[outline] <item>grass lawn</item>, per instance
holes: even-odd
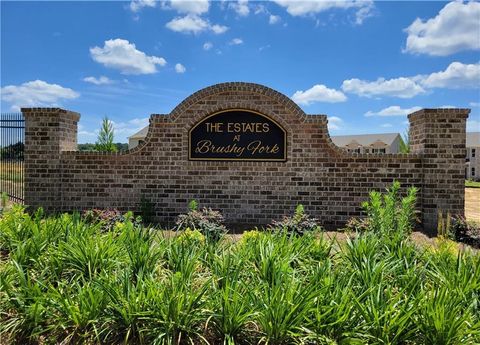
[[[23,161],[7,161],[3,160],[1,161],[0,162],[0,180],[7,181],[16,182],[20,182],[23,180],[23,176],[24,172],[23,173],[24,166]]]
[[[465,187],[472,188],[480,188],[480,181],[465,180]]]

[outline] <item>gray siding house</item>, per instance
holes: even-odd
[[[465,178],[477,181],[480,181],[480,156],[479,158],[480,150],[480,132],[467,132],[466,135],[466,155]]]
[[[334,144],[350,152],[365,153],[400,153],[400,147],[401,137],[399,133],[382,133],[380,134],[350,135],[342,136],[332,136],[331,138]],[[147,126],[128,138],[129,150],[139,145],[146,137],[148,130],[148,126]]]
[[[334,144],[350,152],[363,153],[375,153],[379,154],[396,153],[400,153],[400,144],[402,139],[399,133],[381,133],[379,134],[349,135],[343,136],[332,136],[331,138]]]

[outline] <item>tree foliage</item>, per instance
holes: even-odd
[[[107,152],[117,152],[117,148],[113,141],[114,141],[114,132],[113,123],[107,118],[109,117],[104,117],[100,131],[97,140],[95,147],[96,151]]]
[[[403,135],[403,136],[400,137],[400,152],[403,153],[409,153],[410,151],[410,133],[408,128]]]

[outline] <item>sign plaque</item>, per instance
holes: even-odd
[[[212,160],[223,161],[232,160],[255,161],[286,161],[286,132],[278,123],[266,116],[250,110],[238,109],[232,109],[215,113],[205,118],[191,128],[189,132],[189,160]]]

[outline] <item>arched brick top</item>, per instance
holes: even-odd
[[[172,110],[170,114],[171,120],[174,121],[178,117],[185,113],[186,110],[203,99],[219,94],[231,92],[256,94],[267,97],[283,106],[291,113],[298,116],[304,122],[306,115],[304,111],[295,103],[291,99],[285,95],[268,87],[259,84],[243,82],[228,82],[226,83],[221,83],[210,86],[200,90],[194,93],[188,97]],[[216,109],[213,111],[217,111],[221,109]],[[252,109],[253,110],[260,110],[258,109]]]

